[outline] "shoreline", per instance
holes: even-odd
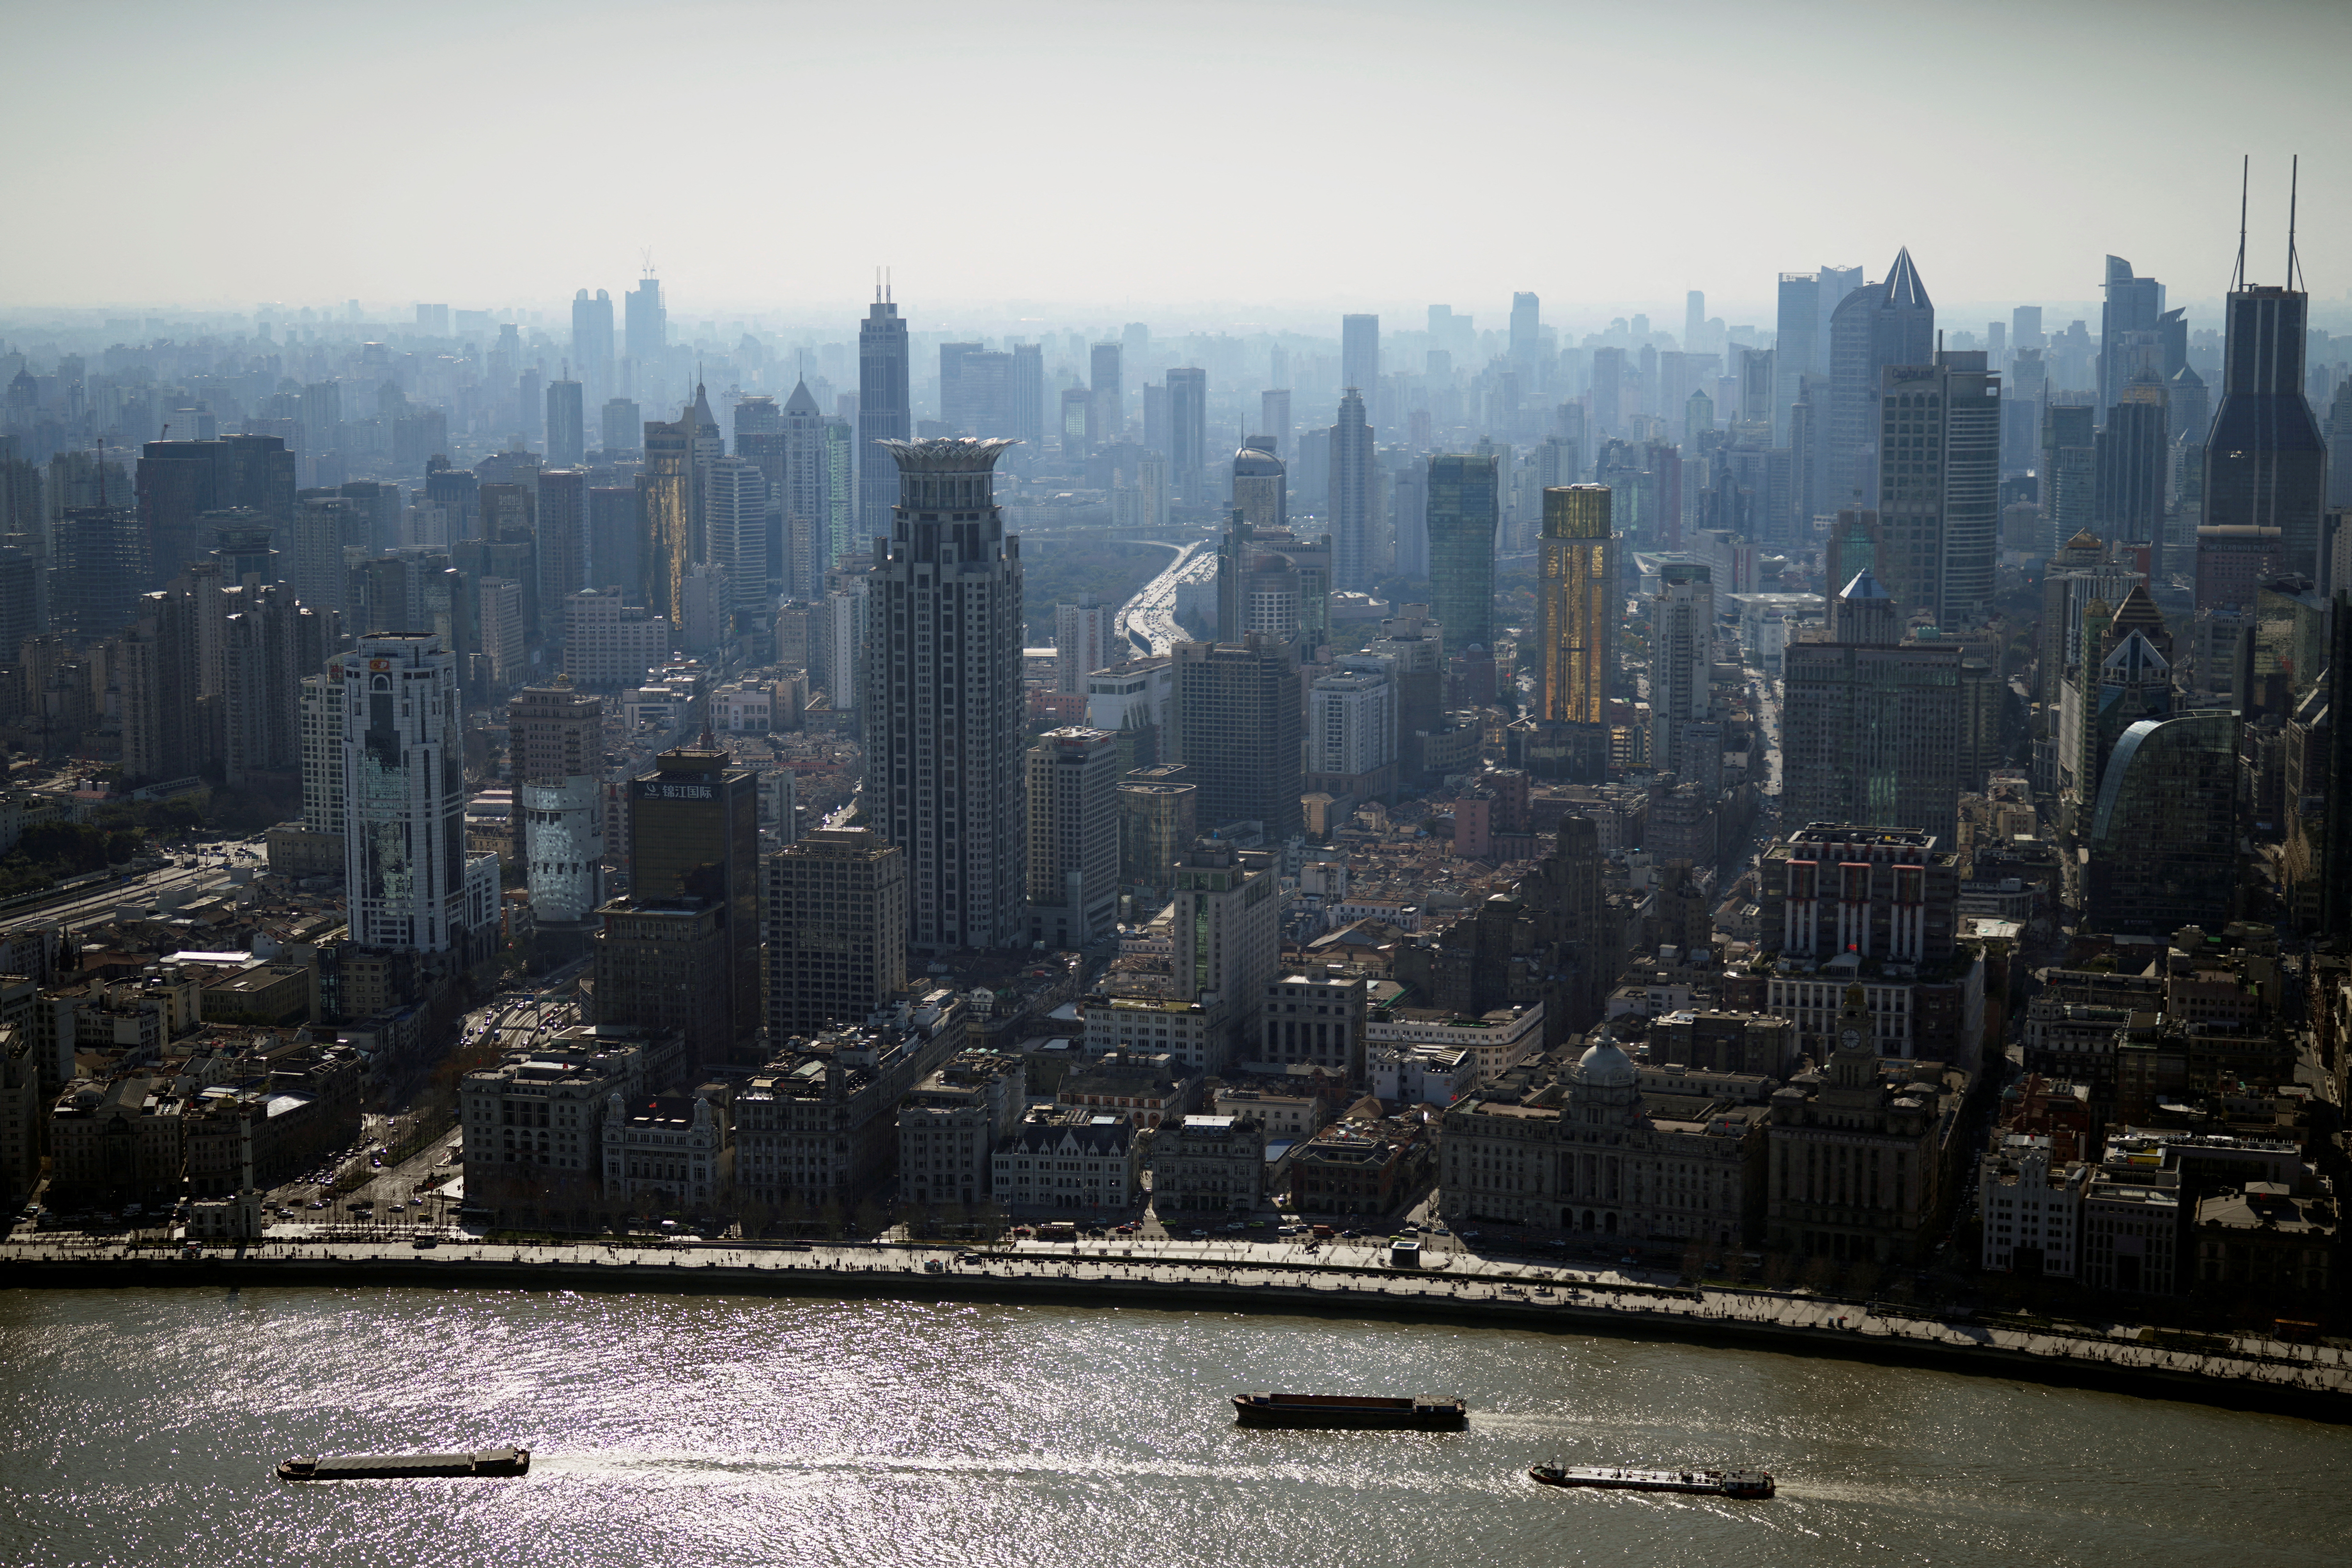
[[[27,1289],[347,1288],[352,1286],[652,1294],[811,1296],[1179,1311],[1202,1310],[1412,1321],[1771,1350],[2179,1401],[2352,1426],[2352,1361],[2226,1357],[1872,1311],[1849,1304],[1764,1292],[1598,1283],[1539,1273],[1470,1276],[1327,1263],[1303,1268],[1295,1264],[1064,1251],[987,1250],[977,1264],[953,1264],[958,1248],[828,1247],[814,1250],[722,1247],[620,1248],[444,1242],[430,1250],[377,1243],[342,1243],[188,1259],[164,1253],[9,1258],[8,1284]]]

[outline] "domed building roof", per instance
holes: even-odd
[[[1257,447],[1244,445],[1234,454],[1233,472],[1234,478],[1268,478],[1286,475],[1286,467],[1279,457]]]
[[[1633,1086],[1637,1077],[1635,1066],[1616,1043],[1605,1026],[1599,1038],[1579,1058],[1575,1070],[1578,1083],[1593,1088],[1626,1088]]]

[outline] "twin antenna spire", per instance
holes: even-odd
[[[2284,289],[2294,291],[2302,276],[2296,244],[2296,224],[2299,186],[2299,153],[2291,159],[2290,205]],[[2230,288],[2231,293],[2248,287],[2245,266],[2250,155],[2242,158],[2242,180],[2240,239]]]
[[[887,303],[891,301],[891,279],[890,269],[886,267],[877,267],[876,299],[877,303]]]

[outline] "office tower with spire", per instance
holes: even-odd
[[[2000,383],[1982,351],[1936,352],[1932,363],[1890,364],[1884,369],[1877,407],[1878,569],[1888,591],[1900,604],[1930,609],[1940,626],[1955,629],[1981,624],[1991,613],[2000,521]]]
[[[1297,653],[1290,640],[1269,633],[1251,632],[1215,643],[1181,643],[1175,650],[1176,760],[1186,766],[1185,780],[1197,785],[1197,818],[1203,831],[1244,821],[1261,823],[1267,842],[1279,842],[1299,832],[1301,822],[1302,693]]]
[[[1918,830],[1948,839],[1957,830],[1960,773],[1960,647],[1902,643],[1902,609],[1867,568],[1843,587],[1832,606],[1830,641],[1790,643],[1784,651],[1783,821],[1793,826],[1822,823]]]
[[[892,531],[893,509],[900,498],[899,472],[889,449],[878,443],[908,440],[912,435],[908,328],[886,286],[878,289],[866,319],[860,324],[857,447],[858,487],[856,510],[858,533],[866,541]]]
[[[2330,575],[2323,544],[2327,448],[2304,389],[2308,320],[2308,295],[2299,288],[2300,269],[2290,226],[2286,275],[2281,286],[2254,285],[2246,275],[2242,226],[2239,258],[2225,302],[2223,385],[2204,448],[2202,525],[2277,528],[2284,568],[2327,588]]]
[[[2145,368],[2160,379],[2169,369],[2163,363],[2164,287],[2158,279],[2135,276],[2131,262],[2110,254],[2105,258],[2101,324],[2099,405],[2102,422],[2108,418],[2138,373]]]
[[[1906,247],[1900,250],[1883,284],[1847,293],[1832,312],[1830,353],[1831,401],[1826,435],[1824,474],[1828,493],[1816,499],[1824,506],[1867,505],[1876,488],[1880,397],[1887,366],[1929,366],[1935,356],[1933,304]]]
[[[804,380],[797,382],[782,410],[775,478],[769,509],[780,534],[774,544],[782,559],[781,585],[786,597],[811,598],[824,590],[825,574],[840,563],[832,525],[835,508],[826,421]]]
[[[1083,949],[1116,931],[1118,902],[1119,828],[1118,787],[1120,780],[1118,735],[1107,731],[1073,725],[1039,735],[1025,755],[1027,938],[1053,951]]]
[[[1492,651],[1495,557],[1499,520],[1499,458],[1483,454],[1445,454],[1428,458],[1427,524],[1433,609],[1449,648],[1458,653],[1475,646]]]
[[[877,831],[908,854],[911,946],[925,951],[1003,948],[1024,941],[1023,733],[1023,577],[1018,539],[1008,535],[992,496],[992,470],[1006,441],[936,438],[889,443],[883,449],[901,471],[901,498],[877,546],[868,592],[868,664],[866,680],[866,808]]]
[[[424,953],[455,952],[471,963],[477,934],[495,929],[499,883],[497,855],[467,855],[463,819],[466,800],[457,661],[436,633],[375,632],[362,637],[350,656],[341,660],[346,885],[351,938],[362,948]]]
[[[584,408],[583,384],[566,376],[548,384],[544,395],[546,408],[547,466],[562,469],[576,467],[584,459],[585,447]]]
[[[1361,391],[1351,383],[1342,394],[1337,422],[1329,432],[1331,514],[1333,521],[1335,585],[1342,591],[1367,591],[1374,583],[1375,542],[1372,537],[1378,474],[1373,431],[1368,422]]]
[[[1198,368],[1171,368],[1167,372],[1166,393],[1168,403],[1169,450],[1173,492],[1189,506],[1210,504],[1214,483],[1207,468],[1207,372]]]
[[[1380,320],[1377,314],[1349,314],[1343,316],[1341,336],[1341,386],[1369,393],[1375,393],[1379,385],[1380,365]]]
[[[1620,614],[1614,536],[1611,528],[1611,490],[1598,485],[1569,485],[1544,489],[1537,610],[1537,717],[1549,721],[1599,726],[1607,723],[1609,694],[1614,673],[1614,632]]]

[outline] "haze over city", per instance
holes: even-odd
[[[0,5],[0,1566],[644,1568],[676,1563],[1225,1568],[1949,1562],[2046,1568],[2341,1568],[2352,1521],[2352,3],[1542,4],[411,0],[407,5]]]

